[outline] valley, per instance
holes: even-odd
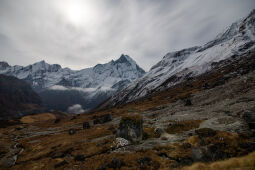
[[[180,170],[215,170],[244,169],[251,170],[255,168],[255,9],[250,14],[234,23],[213,39],[204,45],[169,52],[146,73],[131,57],[123,54],[116,60],[79,70],[72,70],[68,68],[63,68],[58,64],[48,64],[44,60],[27,66],[11,65],[6,62],[0,62],[0,157],[0,169],[6,170],[37,169],[97,170],[120,169],[165,170],[169,169]]]
[[[165,90],[121,106],[91,112],[79,115],[67,116],[62,113],[53,113],[51,119],[43,120],[43,116],[50,117],[46,114],[41,114],[40,118],[35,118],[31,121],[20,120],[16,125],[1,129],[1,167],[16,169],[102,169],[115,168],[128,169],[132,168],[151,169],[189,169],[189,165],[198,162],[209,162],[247,155],[255,149],[254,132],[254,119],[253,115],[255,110],[255,79],[254,54],[252,53],[230,62],[224,66],[209,72]],[[143,121],[142,125],[143,131],[142,139],[135,143],[126,143],[115,136],[124,115],[132,116],[137,114],[141,114]],[[250,161],[245,164],[238,163],[237,167],[254,167],[254,161]],[[112,115],[107,119],[103,119],[99,124],[94,121],[100,118],[100,115]],[[228,165],[215,163],[217,166],[228,169]],[[214,165],[197,164],[205,169]],[[84,126],[84,122],[89,122],[90,127]],[[252,154],[249,159],[254,160]],[[223,65],[219,62],[218,66]]]

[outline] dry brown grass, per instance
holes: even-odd
[[[143,130],[143,135],[145,139],[152,138],[158,138],[161,136],[159,134],[155,133],[155,128],[153,127],[145,127]]]
[[[133,114],[129,113],[130,114],[126,114],[121,117],[120,123],[127,122],[125,121],[130,121],[136,124],[141,124],[142,120],[142,116],[140,114],[134,113]]]
[[[189,167],[185,167],[181,169],[186,170],[218,170],[216,169],[223,170],[239,170],[237,169],[244,170],[254,170],[255,168],[255,152],[253,152],[245,156],[237,158],[232,158],[227,160],[214,162],[214,163],[207,164],[203,163],[197,163]]]
[[[41,113],[43,114],[31,115],[22,117],[20,120],[22,123],[26,123],[30,124],[28,123],[42,122],[51,120],[55,120],[56,118],[57,117],[53,114],[49,113]]]
[[[171,121],[167,128],[164,130],[168,133],[171,134],[179,133],[190,130],[194,129],[199,127],[200,123],[202,123],[203,120],[185,120],[183,121]]]

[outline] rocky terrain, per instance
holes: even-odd
[[[123,169],[208,169],[255,169],[255,42],[255,11],[252,11],[249,16],[231,25],[226,31],[204,46],[190,48],[168,54],[146,74],[142,77],[144,71],[140,69],[130,57],[123,55],[118,60],[102,65],[98,65],[93,68],[77,71],[62,68],[56,65],[48,65],[42,62],[24,68],[19,66],[10,67],[7,63],[0,63],[0,69],[6,74],[14,74],[30,81],[33,86],[55,90],[76,90],[82,88],[87,91],[95,88],[97,93],[89,92],[102,100],[104,95],[97,91],[115,89],[116,94],[97,108],[80,114],[71,115],[60,111],[52,111],[35,115],[28,115],[16,120],[8,120],[7,126],[0,128],[0,169],[71,169],[75,170],[86,169],[90,170]],[[125,85],[140,77],[139,79],[122,90]],[[75,95],[64,94],[75,100]]]
[[[68,68],[63,68],[57,64],[49,64],[44,61],[41,61],[25,67],[21,66],[11,66],[5,62],[0,62],[0,74],[3,74],[16,77],[20,79],[24,80],[32,86],[34,90],[38,92],[42,99],[43,103],[51,109],[66,111],[69,106],[76,104],[81,104],[86,109],[90,109],[95,107],[108,98],[117,91],[123,89],[127,85],[145,74],[145,71],[137,65],[135,61],[127,55],[121,55],[120,58],[115,61],[113,60],[105,64],[98,64],[94,67],[78,70],[72,70]]]
[[[134,101],[115,107],[91,112],[79,115],[68,116],[63,113],[48,113],[25,117],[15,122],[16,124],[0,129],[0,165],[1,169],[119,169],[212,169],[244,168],[252,169],[255,167],[254,160],[255,140],[254,142],[255,116],[255,57],[254,52],[248,52],[238,57],[234,57],[214,64],[214,69],[193,78],[188,79],[165,90],[156,92]],[[220,160],[227,160],[224,162],[216,162]]]

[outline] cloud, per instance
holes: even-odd
[[[83,110],[82,106],[79,104],[75,104],[75,105],[68,107],[67,112],[70,113],[80,114],[84,112],[86,110]]]
[[[57,63],[72,69],[79,69],[93,66],[99,63],[104,63],[113,59],[117,59],[122,53],[129,54],[139,65],[147,70],[161,59],[167,52],[197,45],[202,45],[213,38],[233,22],[240,18],[245,16],[254,8],[255,4],[254,0],[244,0],[240,1],[234,0],[188,0],[138,0],[95,0],[37,0],[36,3],[32,0],[19,0],[19,2],[8,0],[0,0],[0,60],[4,60],[13,65],[27,65],[41,60],[45,60],[50,63]]]

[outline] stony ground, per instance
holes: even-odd
[[[0,169],[112,169],[116,168],[127,169],[180,169],[191,165],[197,162],[212,162],[229,158],[234,157],[244,156],[255,150],[254,131],[254,124],[253,120],[255,113],[255,71],[251,70],[244,74],[240,74],[237,72],[234,76],[230,76],[222,82],[222,76],[209,76],[201,82],[201,78],[185,84],[180,85],[165,91],[120,107],[73,116],[67,116],[63,113],[47,113],[34,116],[25,117],[10,126],[0,129]],[[142,116],[143,122],[143,134],[138,142],[134,143],[120,138],[115,138],[123,115],[133,115],[137,114]],[[83,122],[89,122],[90,127],[83,127]],[[245,164],[250,168],[254,168],[254,164]],[[101,120],[100,115],[107,115]]]

